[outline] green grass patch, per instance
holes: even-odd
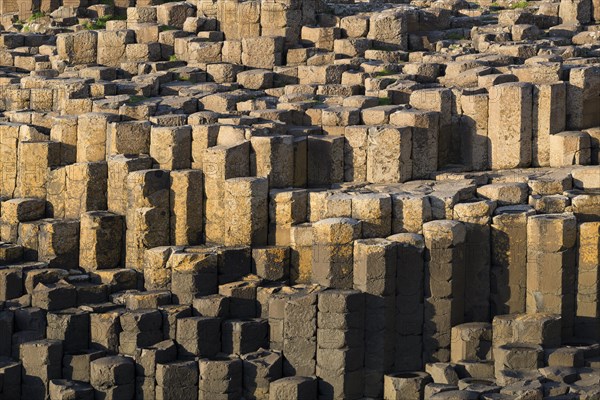
[[[176,55],[172,55],[169,57],[169,61],[174,62],[179,61],[178,57]]]
[[[459,33],[454,32],[449,34],[445,37],[450,40],[463,40],[465,39],[464,35],[463,35]]]
[[[34,12],[27,20],[27,22],[33,22],[37,20],[46,16],[47,15],[43,12]]]
[[[512,9],[523,9],[528,7],[529,5],[528,1],[519,1],[519,2],[511,4],[510,7]]]
[[[383,69],[383,70],[376,72],[375,75],[376,77],[380,77],[392,75],[396,74],[397,72],[386,69]]]
[[[392,102],[390,98],[388,97],[382,97],[384,98],[379,98],[379,100],[378,102],[380,106],[383,106],[392,105]]]
[[[167,25],[160,25],[159,27],[159,31],[162,32],[174,30],[177,30],[178,28],[173,26]]]
[[[148,98],[144,96],[140,96],[134,95],[130,97],[128,101],[129,104],[137,104],[147,99]]]
[[[118,16],[108,15],[106,16],[100,17],[93,21],[89,22],[84,25],[84,28],[88,30],[97,30],[106,29],[106,25],[108,21],[117,20],[126,20],[126,16]]]

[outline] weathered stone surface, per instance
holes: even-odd
[[[0,399],[120,399],[262,400],[593,399],[599,397],[600,317],[599,297],[600,147],[599,0],[466,2],[457,0],[368,2],[351,0],[187,0],[0,0]]]

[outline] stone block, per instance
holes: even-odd
[[[218,146],[210,147],[205,150],[203,160],[204,186],[204,192],[206,197],[205,208],[205,239],[210,242],[219,243],[223,243],[225,230],[222,221],[224,213],[224,207],[223,198],[225,193],[224,188],[224,182],[226,179],[249,176],[250,142],[244,142],[230,146]]]
[[[169,172],[161,170],[141,170],[127,174],[127,205],[126,222],[127,226],[126,237],[126,265],[141,270],[145,249],[169,244],[170,239],[169,230],[169,197],[168,192],[170,184]]]
[[[250,318],[246,319],[237,319],[223,321],[221,341],[222,351],[227,354],[238,354],[242,355],[254,352],[260,349],[268,347],[268,320],[257,318],[253,319]]]
[[[593,19],[592,14],[592,5],[591,1],[571,0],[561,0],[559,8],[559,16],[563,23],[579,23],[584,24],[589,23]]]
[[[523,183],[512,183],[496,183],[480,186],[482,187],[477,188],[478,195],[483,198],[494,201],[500,206],[504,206],[517,205],[526,203],[528,194],[528,186]]]
[[[75,382],[65,379],[54,379],[50,381],[49,390],[50,399],[56,399],[60,400],[74,397],[84,399],[92,399],[94,396],[94,388],[88,384],[80,382]]]
[[[134,363],[130,358],[122,356],[109,356],[97,359],[91,362],[90,381],[96,392],[105,395],[126,398],[133,398],[135,375]]]
[[[62,365],[62,377],[65,379],[89,383],[90,379],[90,362],[105,356],[105,352],[101,350],[88,349],[70,353],[68,352],[63,356]]]
[[[599,260],[598,243],[599,238],[598,231],[600,224],[597,222],[587,222],[579,225],[578,236],[579,241],[578,262],[577,297],[577,305],[574,329],[579,337],[597,337],[600,332],[600,327],[597,321],[597,295],[599,288],[597,282]]]
[[[451,361],[455,363],[459,361],[485,361],[491,359],[492,339],[492,324],[483,322],[481,323],[467,323],[456,326],[452,328]]]
[[[309,136],[307,144],[307,185],[310,187],[319,187],[328,186],[334,183],[338,183],[342,182],[344,174],[344,139],[340,136]]]
[[[591,155],[591,150],[590,137],[588,133],[577,131],[567,131],[565,132],[560,132],[550,136],[549,145],[549,164],[553,167],[559,167],[571,165],[586,165],[590,163]]]
[[[200,378],[199,385],[199,399],[207,400],[219,396],[227,396],[242,397],[242,360],[237,356],[229,356],[221,355],[211,359],[201,359],[199,362]]]
[[[549,214],[532,216],[528,218],[527,233],[527,288],[526,309],[528,313],[544,312],[562,315],[563,336],[568,337],[572,335],[576,304],[575,293],[575,260],[576,256],[574,248],[577,236],[576,220],[574,216],[566,214]]]
[[[193,306],[194,315],[198,316],[227,318],[229,315],[229,298],[219,294],[203,296],[194,299]]]
[[[393,242],[385,239],[364,239],[355,241],[353,258],[354,262],[353,274],[354,280],[354,288],[370,294],[381,296],[395,294],[396,260],[397,262],[396,248]]]
[[[126,54],[126,48],[128,44],[135,43],[135,32],[132,30],[102,30],[98,32],[97,63],[101,65],[116,67],[119,67]]]
[[[106,160],[107,150],[107,133],[109,124],[116,119],[115,115],[99,113],[86,113],[79,116],[78,120],[77,137],[77,162],[97,162]]]
[[[464,245],[466,237],[466,230],[463,224],[455,221],[442,220],[429,222],[422,226],[426,249],[425,256],[425,306],[424,345],[424,362],[445,362],[449,361],[450,327],[460,323],[464,320],[465,273],[464,266]],[[432,312],[435,318],[430,317]]]
[[[26,342],[21,345],[22,377],[21,396],[26,396],[31,398],[46,397],[49,393],[49,388],[50,380],[55,379],[59,379],[62,373],[61,366],[63,354],[62,343],[58,340],[45,339],[41,340]]]
[[[598,67],[592,66],[573,68],[569,73],[569,80],[567,86],[567,120],[566,124],[568,129],[576,130],[589,128],[600,125],[600,115],[596,111],[598,107],[598,99],[592,94],[597,92],[600,84],[600,80],[598,72]],[[585,0],[577,3],[584,4]]]
[[[150,138],[151,124],[147,121],[128,121],[124,122],[113,122],[107,125],[107,157],[119,154],[127,155],[132,154],[149,154],[150,150]]]
[[[291,400],[296,399],[300,400],[316,398],[317,396],[317,380],[311,377],[297,376],[287,377],[278,379],[270,383],[269,394],[269,400]]]
[[[269,246],[267,247],[256,247],[252,249],[252,272],[260,277],[268,281],[286,281],[289,277],[290,251],[289,247],[279,246]]]
[[[24,141],[19,144],[18,150],[18,162],[16,166],[18,173],[16,177],[16,185],[14,193],[15,197],[28,197],[46,199],[48,186],[47,177],[49,169],[59,165],[60,147],[59,143],[47,141]]]
[[[369,29],[367,37],[372,40],[375,46],[387,48],[394,50],[406,50],[408,37],[408,18],[401,10],[390,10],[389,11],[377,14],[372,16],[369,21]]]
[[[97,348],[114,353],[117,353],[119,349],[119,333],[121,329],[119,318],[122,311],[117,310],[101,313],[90,313],[90,337],[91,345]]]
[[[360,222],[350,218],[328,218],[313,224],[312,277],[313,282],[324,286],[341,289],[351,289],[353,282],[352,272],[353,268],[353,241],[360,237],[361,227]]]
[[[251,138],[251,148],[252,154],[251,165],[254,170],[254,175],[268,178],[270,188],[283,188],[293,186],[294,164],[289,160],[293,160],[293,136],[255,136]]]
[[[492,169],[525,167],[531,165],[532,149],[532,124],[533,90],[531,84],[525,83],[507,83],[494,86],[490,89],[489,100],[489,125],[488,134],[490,146],[490,165]],[[507,109],[506,105],[511,105]]]
[[[26,222],[44,218],[45,212],[45,202],[39,199],[16,198],[18,199],[12,199],[2,202],[0,217],[0,236],[3,241],[16,243],[18,238],[18,227],[20,222]]]
[[[190,126],[166,127],[160,127],[156,126],[151,129],[150,150],[150,155],[155,161],[157,168],[171,170],[187,169],[191,167],[191,143],[192,139]]]
[[[508,206],[497,208],[491,224],[491,266],[490,273],[491,311],[492,315],[515,313],[521,313],[525,311],[526,286],[522,284],[526,280],[527,268],[526,252],[527,248],[527,220],[530,215],[534,215],[534,210],[527,206]]]
[[[566,127],[566,101],[567,85],[561,82],[560,83],[542,84],[535,85],[533,89],[533,151],[532,166],[549,166],[550,162],[550,139],[552,135],[564,131]]]
[[[495,374],[498,380],[501,376],[501,372],[508,370],[527,370],[540,368],[543,363],[543,351],[540,346],[526,345],[518,343],[507,344],[494,349]]]
[[[256,68],[265,68],[269,69],[282,63],[283,42],[283,38],[279,37],[249,37],[247,38],[242,38],[242,62],[244,65]]]
[[[203,176],[202,171],[192,170],[180,170],[169,173],[171,182],[170,189],[170,231],[171,237],[170,242],[175,245],[197,245],[202,241],[203,229]]]
[[[128,207],[127,206],[128,199],[127,188],[127,178],[130,172],[141,170],[151,169],[152,163],[152,159],[147,156],[116,155],[108,158],[107,162],[108,168],[107,197],[107,202],[108,210],[117,214],[126,215]]]
[[[439,119],[438,114],[432,111],[424,111],[413,109],[395,111],[390,117],[390,123],[399,126],[408,126],[412,128],[412,154],[419,155],[418,157],[413,157],[412,168],[412,179],[427,178],[431,172],[437,171],[438,153]]]
[[[121,250],[123,245],[124,220],[123,216],[103,211],[96,211],[82,214],[80,224],[80,237],[79,266],[87,270],[106,269],[116,268],[120,265],[121,257]]]
[[[421,398],[424,394],[425,386],[432,381],[431,377],[427,374],[423,372],[399,372],[385,375],[384,384],[384,398],[392,400],[415,400]]]
[[[137,349],[134,357],[135,365],[136,375],[144,377],[152,377],[153,381],[156,374],[156,368],[158,364],[163,364],[174,361],[177,357],[177,348],[175,344],[172,340],[166,340],[156,344],[156,345],[141,349]]]
[[[98,35],[96,31],[80,31],[73,33],[64,33],[57,35],[56,45],[59,57],[71,64],[95,64],[97,57]]]
[[[5,301],[20,297],[23,293],[23,275],[21,269],[11,268],[5,268],[0,270],[0,300]]]
[[[78,267],[79,249],[79,221],[75,220],[65,220],[47,219],[40,225],[38,239],[39,246],[38,249],[38,259],[47,263],[49,267],[74,268]]]
[[[211,358],[221,351],[221,319],[217,317],[189,317],[178,320],[177,333],[178,353],[180,357],[185,358],[201,357],[202,358]]]
[[[47,315],[47,322],[46,337],[49,339],[63,340],[63,351],[80,351],[89,347],[89,314],[75,309],[68,309],[60,312],[49,312]]]
[[[270,392],[270,383],[282,378],[283,373],[282,368],[282,357],[281,353],[263,349],[259,349],[258,351],[246,354],[242,356],[243,368],[243,389],[244,397],[251,399],[269,398]]]
[[[373,183],[396,183],[408,181],[412,176],[412,129],[407,127],[381,126],[370,128],[368,133],[369,141],[367,152],[367,181]]]
[[[392,200],[389,195],[382,193],[365,193],[352,196],[352,218],[362,221],[362,237],[367,238],[384,237],[390,235],[392,228]]]
[[[257,314],[257,303],[256,299],[257,293],[257,283],[250,281],[239,281],[221,285],[219,287],[219,294],[226,296],[230,298],[229,312],[231,317],[236,318],[254,318]]]
[[[224,199],[225,213],[231,216],[225,228],[225,236],[224,241],[226,245],[264,245],[267,243],[268,229],[268,182],[266,178],[232,178],[226,180],[224,187],[225,192]]]
[[[193,16],[194,8],[190,5],[181,1],[176,3],[169,3],[160,5],[157,9],[157,22],[162,25],[173,26],[181,29],[187,18]]]
[[[464,316],[466,322],[484,322],[489,320],[490,314],[490,257],[491,253],[490,244],[490,228],[491,216],[496,206],[493,201],[477,201],[473,202],[456,204],[454,208],[454,219],[463,222],[466,229],[465,275],[472,278],[465,281],[465,312]]]
[[[195,297],[217,293],[218,281],[217,265],[218,259],[216,253],[210,249],[200,249],[200,251],[180,252],[174,252],[170,257],[167,264],[167,268],[171,270],[171,289],[174,301],[179,304],[191,304]]]

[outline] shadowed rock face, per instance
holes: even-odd
[[[600,3],[596,0],[470,2],[450,0],[377,3],[309,0],[214,1],[113,0],[0,0],[0,400],[137,399],[382,400],[596,398],[600,393],[600,29]]]

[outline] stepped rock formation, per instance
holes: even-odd
[[[0,400],[144,399],[199,400],[451,400],[600,399],[600,4],[599,0],[492,1],[438,0],[389,1],[317,0],[0,0]]]

